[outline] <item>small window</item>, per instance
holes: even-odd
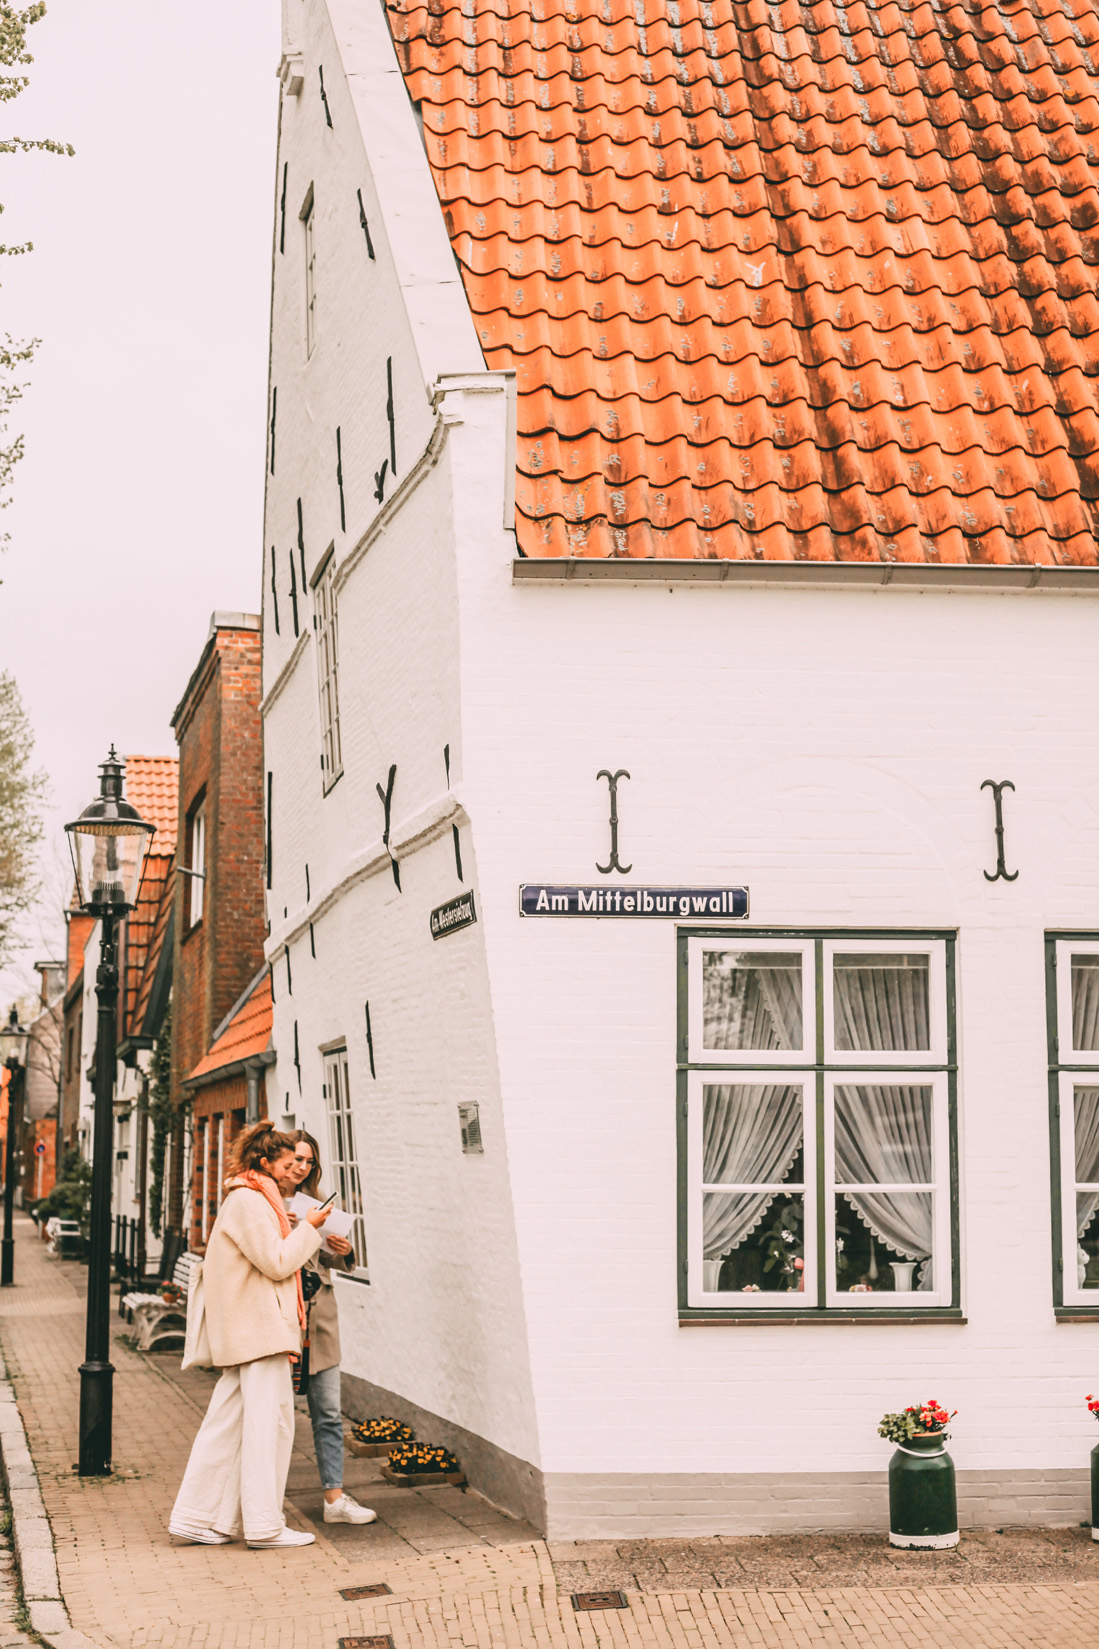
[[[954,1087],[947,979],[950,940],[892,937],[871,940],[833,935],[710,936],[681,934],[681,966],[686,968],[685,1023],[681,1023],[681,1156],[685,1169],[681,1230],[685,1251],[680,1308],[687,1314],[790,1313],[957,1310]]]
[[[1047,960],[1051,977],[1050,1056],[1050,1093],[1054,1196],[1055,1306],[1061,1308],[1089,1307],[1099,1316],[1099,938],[1085,936],[1063,939],[1047,935]]]
[[[188,861],[184,896],[188,927],[193,927],[202,921],[204,902],[205,870],[205,807],[204,802],[194,810],[188,823]]]
[[[314,229],[315,218],[313,193],[311,188],[302,215],[304,230],[305,272],[306,332],[307,356],[311,354],[315,344],[316,330],[315,234]]]
[[[329,1169],[331,1184],[337,1192],[339,1207],[355,1219],[350,1239],[355,1252],[356,1274],[365,1277],[367,1273],[367,1257],[361,1183],[349,1089],[347,1048],[340,1048],[324,1055],[324,1087],[328,1124],[329,1148]]]
[[[338,632],[336,602],[334,587],[335,557],[330,553],[314,586],[314,618],[316,637],[322,749],[321,758],[323,785],[326,792],[342,774],[342,754],[340,734],[338,678]]]

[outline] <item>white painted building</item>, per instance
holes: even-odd
[[[1093,564],[1048,557],[845,555],[594,555],[575,521],[543,527],[515,501],[525,358],[511,290],[516,370],[489,369],[429,160],[434,109],[413,106],[382,8],[361,0],[291,0],[286,14],[276,200],[264,588],[264,715],[269,816],[268,894],[277,1064],[267,1078],[271,1112],[314,1130],[340,1160],[344,1205],[362,1209],[359,1274],[337,1281],[350,1412],[399,1414],[459,1453],[476,1488],[561,1538],[885,1527],[883,1412],[934,1396],[952,1410],[963,1526],[1078,1522],[1085,1514],[1099,1308],[1099,986],[1099,795],[1091,666],[1099,581]],[[538,885],[614,894],[614,915],[538,914]],[[452,71],[474,116],[490,99],[457,47]],[[477,920],[431,932],[431,913],[467,893]],[[617,774],[617,868],[611,856],[610,782]],[[747,919],[726,914],[738,888],[751,900]]]

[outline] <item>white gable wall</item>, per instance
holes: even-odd
[[[276,198],[271,378],[278,391],[274,474],[268,473],[264,604],[265,765],[273,772],[273,884],[268,896],[277,1064],[268,1074],[268,1107],[276,1120],[288,1114],[327,1145],[322,1053],[345,1041],[366,1213],[369,1283],[340,1282],[345,1405],[355,1414],[404,1412],[425,1439],[457,1446],[474,1482],[495,1497],[539,1514],[531,1489],[538,1455],[483,946],[480,926],[432,943],[428,912],[459,892],[452,826],[460,828],[466,887],[476,875],[475,851],[463,805],[453,472],[470,473],[469,438],[436,381],[446,371],[486,377],[415,124],[379,6],[307,4],[289,18],[301,93],[283,96]],[[335,546],[343,777],[324,795],[312,592],[302,593],[295,500],[301,497],[309,579]],[[305,354],[304,228],[297,214],[313,185],[317,304],[316,347]],[[492,1148],[480,1156],[462,1156],[457,1105],[476,1098]],[[398,466],[376,498],[374,477],[390,454],[385,361],[392,360]],[[396,763],[389,848],[383,842],[382,790]],[[335,431],[340,426],[347,528],[340,528]],[[274,635],[270,546],[276,545],[280,635]],[[290,555],[294,554],[301,635],[293,638]],[[425,233],[420,172],[426,181],[438,234]],[[285,251],[278,252],[283,166],[287,168]],[[360,188],[376,257],[369,259],[355,192]],[[377,190],[366,150],[384,157],[384,186]],[[502,518],[503,458],[496,450],[497,521]],[[321,64],[333,125],[327,127],[317,71]],[[389,849],[400,862],[401,892],[392,877]],[[369,1002],[375,1074],[365,1029]]]

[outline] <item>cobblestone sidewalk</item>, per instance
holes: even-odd
[[[318,1534],[315,1546],[279,1553],[176,1545],[166,1533],[167,1516],[213,1380],[200,1372],[180,1375],[176,1356],[141,1357],[119,1338],[115,1346],[115,1476],[85,1481],[75,1476],[77,1376],[83,1350],[84,1268],[48,1259],[28,1220],[17,1225],[16,1288],[0,1296],[0,1338],[53,1529],[61,1585],[74,1626],[102,1649],[339,1649],[340,1639],[391,1638],[396,1649],[761,1649],[1081,1649],[1099,1641],[1099,1552],[1077,1530],[965,1540],[957,1557],[932,1567],[866,1539],[553,1543],[493,1509],[470,1490],[394,1491],[380,1480],[377,1461],[349,1461],[348,1487],[379,1511],[379,1521],[365,1528],[324,1525],[308,1424],[301,1416],[289,1487],[288,1518]],[[8,1549],[0,1547],[0,1649],[21,1649]],[[577,1614],[569,1593],[611,1587],[625,1590],[628,1607]],[[382,1583],[391,1591],[377,1600],[344,1600],[341,1589]]]

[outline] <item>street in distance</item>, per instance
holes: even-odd
[[[605,884],[585,885],[521,884],[520,889],[520,915],[525,916],[602,916],[628,918],[685,917],[747,919],[749,904],[748,888],[743,887],[613,887]]]

